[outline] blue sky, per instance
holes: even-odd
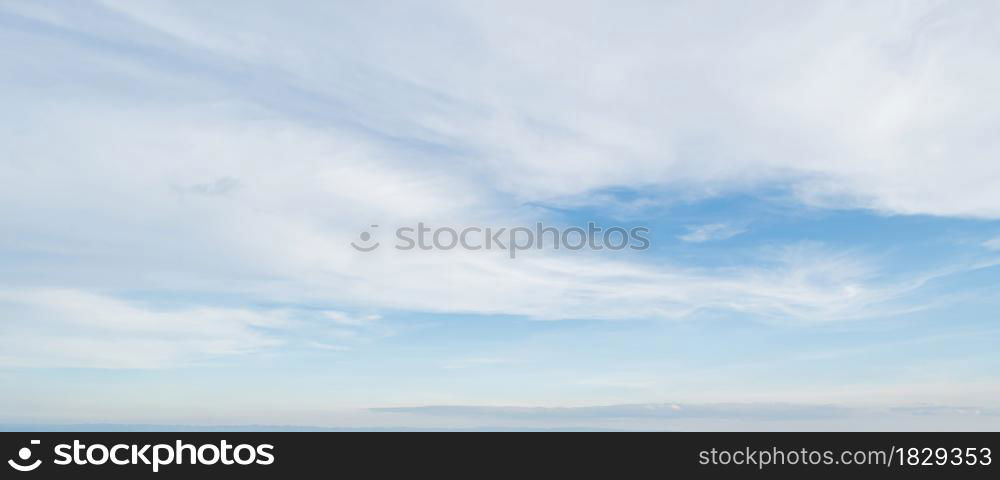
[[[353,428],[900,429],[1000,429],[1000,191],[997,3],[993,2],[567,2],[297,2],[33,1],[9,0],[0,5],[0,378],[0,424],[290,425]],[[375,223],[384,242],[392,228],[422,222],[437,226],[645,226],[652,244],[648,251],[527,251],[512,259],[503,251],[354,251],[349,244]]]

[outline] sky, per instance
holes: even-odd
[[[402,1],[55,1],[1,0],[0,5],[0,400],[0,425],[294,426],[324,428],[477,428],[693,430],[1000,429],[1000,36],[997,1],[895,1]],[[648,250],[529,249],[512,258],[501,250],[400,250],[391,247],[393,229],[423,223],[438,228],[535,226],[538,222],[561,229],[598,225],[648,229]],[[383,246],[367,254],[350,247],[364,231]]]

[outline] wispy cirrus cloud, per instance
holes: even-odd
[[[736,236],[746,232],[746,228],[729,224],[719,223],[688,227],[688,233],[678,237],[682,241],[694,243],[700,243],[725,240]]]
[[[4,321],[0,324],[0,344],[4,353],[0,357],[0,367],[17,367],[136,369],[152,369],[194,365],[221,357],[244,355],[280,345],[282,341],[267,331],[287,327],[290,321],[282,312],[268,313],[243,309],[197,307],[172,310],[155,309],[101,295],[67,289],[21,288],[17,289],[0,289],[0,308],[3,312]]]
[[[900,289],[876,278],[874,265],[826,251],[820,257],[724,270],[670,265],[668,258],[612,260],[539,255],[513,265],[487,256],[359,257],[344,249],[362,224],[439,219],[448,223],[512,223],[525,216],[519,205],[584,195],[610,188],[677,188],[711,193],[756,188],[762,182],[790,183],[829,199],[842,193],[880,211],[988,216],[995,202],[970,195],[982,179],[993,178],[992,162],[979,161],[993,147],[981,145],[967,155],[952,155],[929,191],[922,172],[938,171],[943,160],[903,139],[931,127],[945,139],[956,134],[948,120],[956,106],[933,106],[938,116],[898,115],[931,87],[953,92],[957,106],[970,100],[955,82],[984,82],[997,71],[959,79],[929,76],[923,84],[898,71],[974,68],[984,48],[962,32],[986,27],[959,9],[924,12],[920,8],[897,18],[897,26],[849,43],[807,32],[835,33],[857,13],[840,9],[755,10],[729,29],[664,28],[676,7],[646,5],[648,14],[634,17],[595,4],[563,9],[543,6],[540,16],[562,13],[556,35],[522,35],[552,25],[497,4],[473,10],[451,1],[409,13],[443,21],[449,34],[411,37],[395,36],[395,25],[413,20],[366,6],[304,4],[297,13],[276,16],[263,3],[244,6],[247,27],[234,37],[226,7],[102,2],[89,21],[72,21],[67,11],[28,2],[10,3],[5,33],[59,59],[41,69],[17,55],[15,69],[40,82],[19,81],[5,85],[18,93],[5,110],[4,124],[32,126],[3,143],[3,157],[20,160],[0,164],[6,180],[2,213],[19,237],[55,242],[83,267],[54,276],[82,278],[97,269],[91,287],[122,289],[128,268],[160,272],[150,289],[186,282],[221,293],[234,289],[277,300],[319,300],[435,312],[505,313],[543,318],[679,317],[702,308],[722,308],[753,315],[835,318],[870,307]],[[671,49],[664,56],[647,47],[686,37],[719,54],[691,58]],[[692,243],[731,238],[740,228],[724,224],[703,224],[682,237]],[[85,101],[80,86],[62,79],[112,72],[114,79],[145,84],[143,91],[120,89],[115,82],[89,82]],[[331,28],[297,21],[300,16],[351,18],[373,29]],[[795,49],[761,40],[745,42],[757,28],[802,39]],[[783,141],[801,135],[827,154],[851,159],[881,154],[879,163],[809,156],[809,147]],[[852,113],[872,125],[833,128],[819,112]],[[589,17],[636,23],[624,37],[606,35]],[[861,75],[886,92],[898,93],[869,99],[870,93],[845,87]],[[968,23],[966,29],[923,29],[921,18]],[[845,85],[827,77],[824,61],[844,63],[837,71]],[[988,118],[963,118],[966,131],[987,128]],[[30,99],[41,92],[64,100],[39,107]],[[719,70],[709,80],[691,62],[708,62]],[[868,21],[887,15],[886,7],[865,6]],[[253,70],[260,85],[231,81]],[[827,91],[822,100],[801,101],[803,92]],[[450,75],[440,75],[441,58],[454,58]],[[732,50],[757,62],[724,61]],[[922,49],[906,50],[910,38],[925,38]],[[58,232],[36,218],[59,219]],[[967,168],[954,168],[951,158],[968,159]],[[725,79],[742,79],[740,88],[726,88]],[[544,87],[558,77],[564,86],[556,91]],[[782,134],[762,132],[755,125],[769,125]],[[149,247],[168,261],[145,257]],[[28,264],[24,276],[47,268]],[[88,38],[87,42],[66,42],[66,35]],[[872,139],[861,133],[875,129],[884,133]],[[176,232],[169,242],[154,231]],[[944,54],[967,47],[964,57]],[[364,53],[340,45],[365,45]]]
[[[988,88],[1000,74],[990,61],[998,44],[987,20],[997,7],[990,2],[974,2],[960,7],[924,5],[901,9],[885,4],[781,8],[741,7],[730,15],[717,15],[713,5],[636,3],[636,9],[616,10],[596,3],[554,2],[527,10],[514,3],[470,5],[452,1],[435,2],[422,9],[401,6],[391,12],[370,5],[302,3],[297,10],[277,15],[263,2],[242,3],[244,27],[235,32],[228,6],[108,1],[85,22],[71,21],[61,9],[17,1],[5,8],[42,27],[17,38],[63,33],[84,34],[95,41],[84,52],[123,74],[165,86],[173,99],[242,100],[305,123],[342,126],[373,142],[413,146],[461,156],[465,171],[490,188],[530,202],[570,196],[616,186],[667,186],[714,192],[748,189],[769,182],[791,183],[803,202],[832,207],[863,207],[885,212],[998,218],[997,199],[989,193],[999,173],[991,161],[999,145],[984,138],[997,118],[984,105],[1000,101]],[[62,68],[96,75],[87,66],[66,62],[34,74],[46,77]],[[227,82],[247,69],[265,86]],[[682,49],[661,47],[692,42],[699,44],[705,54],[693,57]],[[100,49],[126,36],[143,49]],[[82,49],[51,43],[44,47],[63,58]],[[714,18],[711,24],[685,24],[681,18]],[[631,24],[625,33],[607,26]]]
[[[264,1],[171,2],[155,1],[42,2],[11,0],[0,5],[0,38],[6,73],[0,83],[0,363],[6,366],[164,369],[254,357],[331,360],[319,374],[306,362],[283,367],[271,381],[346,387],[315,395],[368,406],[400,392],[423,396],[424,388],[404,389],[423,357],[438,379],[443,364],[456,379],[436,394],[447,400],[456,387],[486,389],[473,375],[478,367],[507,371],[493,382],[508,391],[526,391],[511,355],[461,351],[466,341],[503,337],[507,330],[450,330],[407,343],[387,355],[366,355],[365,347],[396,332],[384,311],[405,317],[457,315],[470,321],[572,320],[560,324],[703,323],[720,329],[689,334],[690,345],[714,341],[730,327],[794,334],[781,353],[821,325],[865,330],[826,348],[845,352],[901,315],[917,317],[946,302],[935,284],[976,294],[991,290],[990,270],[970,255],[941,247],[937,232],[970,230],[969,238],[987,238],[1000,215],[997,68],[996,2],[727,5],[693,2],[472,2],[452,0],[392,4],[304,1],[285,9]],[[375,224],[497,225],[585,222],[596,216],[663,226],[669,245],[636,255],[529,251],[516,261],[488,252],[399,252],[386,248],[365,256],[348,248],[360,230]],[[623,377],[595,372],[570,378],[567,389],[637,388],[666,382],[641,361]],[[711,202],[763,198],[779,189],[796,211],[768,223]],[[643,334],[608,351],[601,333],[595,355],[613,370],[615,358],[634,355],[657,360],[668,354],[659,344],[633,351]],[[968,378],[995,384],[992,349],[947,351],[952,359],[981,367]],[[985,330],[977,321],[982,312],[955,309],[922,325],[932,330],[964,319],[971,338]],[[765,417],[751,409],[704,409],[703,418]],[[870,373],[868,358],[834,372]],[[893,350],[893,344],[866,346],[859,358]],[[397,369],[379,369],[395,353],[408,360]],[[892,223],[912,214],[929,229]],[[678,206],[700,206],[684,219],[672,216]],[[846,217],[804,226],[803,217]],[[899,373],[907,378],[931,374],[915,368]]]

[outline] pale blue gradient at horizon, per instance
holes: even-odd
[[[0,398],[0,424],[22,428],[202,428],[248,426],[361,429],[862,430],[1000,430],[1000,136],[1000,37],[997,2],[583,2],[393,1],[357,2],[29,1],[0,1]],[[512,259],[503,251],[355,251],[349,245],[377,223],[375,238],[419,221],[433,227],[546,225],[648,227],[651,248],[644,251],[527,250]]]

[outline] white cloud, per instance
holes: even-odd
[[[352,348],[347,346],[341,345],[331,344],[320,342],[308,342],[307,345],[312,348],[329,351],[338,352],[349,352],[353,350]]]
[[[625,9],[599,2],[493,3],[438,1],[418,8],[399,5],[394,10],[361,4],[302,4],[299,11],[275,12],[264,3],[243,2],[238,29],[225,3],[195,6],[165,2],[108,2],[104,2],[160,33],[171,34],[193,48],[286,73],[290,81],[345,104],[372,127],[472,153],[462,159],[485,172],[492,187],[530,201],[562,197],[611,186],[662,185],[716,190],[739,189],[765,182],[790,182],[803,201],[831,207],[861,207],[892,212],[1000,218],[998,143],[991,134],[1000,98],[990,86],[1000,82],[1000,70],[993,61],[1000,44],[990,20],[1000,7],[988,1],[936,5],[932,3],[802,4],[742,5],[721,10],[713,4],[633,2]]]
[[[262,330],[285,327],[288,322],[281,313],[264,313],[238,309],[198,308],[171,311],[157,310],[105,296],[75,290],[34,288],[36,289],[0,289],[0,348],[4,353],[0,358],[4,367],[123,368],[159,368],[192,365],[227,356],[245,354],[280,345],[280,341]]]
[[[705,225],[695,226],[689,227],[689,232],[679,237],[682,241],[694,243],[700,243],[725,240],[737,236],[747,231],[743,228],[725,224],[707,224]]]
[[[441,2],[388,9],[364,3],[314,2],[276,11],[268,2],[239,2],[240,18],[231,15],[235,3],[108,2],[85,17],[29,1],[2,6],[78,35],[72,40],[32,26],[0,31],[4,43],[33,45],[10,53],[0,120],[0,209],[3,251],[47,259],[11,265],[3,281],[16,286],[65,285],[97,290],[198,291],[281,301],[319,301],[348,308],[527,315],[536,318],[681,318],[712,309],[755,317],[819,321],[896,312],[886,304],[922,285],[879,276],[877,265],[854,254],[819,248],[803,254],[785,252],[765,264],[723,268],[684,267],[643,257],[618,258],[533,252],[513,263],[502,254],[386,252],[361,256],[347,247],[371,223],[511,224],[535,213],[518,208],[526,201],[569,200],[589,206],[609,187],[687,191],[703,196],[775,182],[792,184],[804,202],[834,207],[859,206],[898,213],[1000,217],[998,145],[991,134],[1000,110],[993,85],[1000,82],[991,17],[967,9],[908,4],[737,6],[718,11],[706,4],[634,3],[628,9],[599,2],[494,3]],[[200,353],[239,351],[257,345],[251,330],[225,321],[238,344],[203,343],[179,351],[146,336],[134,344],[137,365],[157,365]],[[710,225],[687,236],[688,241],[711,240],[734,232]],[[75,361],[79,345],[64,345],[64,358]],[[90,361],[93,365],[118,364],[124,356]],[[89,347],[115,352],[96,338]],[[348,315],[333,322],[364,321]]]
[[[175,105],[151,101],[142,114],[119,107],[66,101],[43,108],[23,109],[21,122],[35,126],[0,145],[9,161],[0,163],[7,188],[0,192],[0,208],[6,228],[19,234],[0,239],[7,251],[28,252],[57,259],[72,259],[72,267],[43,262],[18,265],[6,281],[26,284],[51,283],[109,290],[191,290],[273,300],[333,303],[359,310],[389,308],[426,311],[525,315],[538,318],[588,318],[683,317],[703,309],[721,309],[761,316],[821,320],[855,316],[892,297],[899,287],[877,283],[865,261],[832,251],[789,257],[771,265],[725,270],[702,269],[597,256],[532,252],[513,262],[502,252],[397,252],[387,248],[365,256],[348,247],[373,221],[384,225],[383,236],[395,225],[421,221],[451,224],[516,224],[519,219],[503,196],[483,187],[478,177],[423,161],[409,164],[398,159],[400,152],[343,129],[300,124],[243,103]],[[222,184],[225,195],[189,194],[219,190]],[[99,126],[82,119],[101,118]]]
[[[16,279],[44,278],[50,282],[116,290],[192,290],[286,302],[323,302],[360,310],[385,308],[447,313],[510,314],[549,319],[684,318],[705,310],[736,312],[758,318],[813,322],[885,314],[884,305],[915,287],[878,280],[868,262],[851,254],[812,248],[808,253],[783,252],[768,265],[723,269],[708,269],[610,259],[579,252],[573,255],[530,252],[513,262],[502,252],[398,252],[387,248],[364,256],[347,247],[363,226],[379,215],[391,216],[392,206],[378,208],[379,202],[395,203],[395,195],[375,195],[369,205],[337,195],[337,189],[309,191],[320,186],[302,177],[297,190],[292,176],[286,184],[264,167],[268,146],[240,147],[243,137],[236,136],[245,179],[232,197],[174,198],[165,182],[137,171],[123,192],[105,191],[104,195],[93,196],[100,178],[114,178],[112,171],[96,168],[85,175],[50,176],[46,181],[61,181],[53,190],[66,198],[37,198],[46,219],[61,218],[58,234],[32,218],[19,219],[23,229],[45,240],[25,247],[50,255],[73,257],[73,266],[50,270],[46,263],[20,266]],[[332,324],[369,324],[374,318],[332,312]],[[222,143],[234,135],[225,129],[202,127],[205,134]],[[41,182],[27,178],[11,193],[31,198],[30,189]],[[443,208],[459,218],[476,218],[465,211]],[[71,203],[78,212],[74,219],[62,213]],[[418,193],[409,192],[398,197],[401,203]],[[150,228],[171,234],[149,236]],[[359,176],[345,180],[360,188]],[[281,170],[296,169],[292,159]],[[141,279],[129,273],[136,271],[147,272]],[[313,158],[313,152],[303,151],[303,158]],[[117,175],[130,170],[123,163]],[[338,159],[326,160],[334,169]]]
[[[1000,237],[986,241],[983,245],[987,248],[993,250],[1000,250]]]
[[[380,320],[382,316],[373,314],[365,315],[352,315],[344,312],[334,311],[324,312],[324,316],[335,324],[339,325],[356,327],[369,325]]]

